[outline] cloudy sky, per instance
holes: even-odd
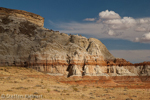
[[[0,6],[3,7],[14,9],[18,9],[27,11],[35,13],[40,15],[44,17],[45,19],[45,23],[44,27],[51,29],[56,30],[70,34],[80,34],[88,38],[93,37],[98,39],[103,42],[108,49],[115,57],[124,58],[129,61],[133,63],[141,62],[146,61],[150,61],[150,5],[150,0],[0,0]]]

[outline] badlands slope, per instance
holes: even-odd
[[[114,76],[150,76],[150,63],[142,64],[132,64],[123,59],[118,59],[113,56],[107,49],[103,43],[99,40],[94,38],[87,38],[82,36],[74,35],[70,35],[56,31],[50,30],[43,27],[44,23],[44,18],[38,15],[28,12],[20,10],[16,10],[4,8],[1,7],[0,10],[0,66],[14,66],[29,67],[48,74],[51,75],[56,75],[68,77],[73,76],[107,76],[105,77]]]

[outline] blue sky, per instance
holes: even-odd
[[[105,45],[108,49],[115,57],[124,58],[132,63],[146,61],[150,61],[150,5],[150,0],[0,0],[0,7],[4,7],[14,9],[24,10],[30,12],[40,15],[45,18],[45,22],[44,27],[62,32],[74,34],[80,34],[88,38],[92,37],[100,39]]]

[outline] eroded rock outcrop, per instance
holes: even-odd
[[[149,67],[146,67],[143,72],[143,67],[139,67],[135,68],[135,66],[129,62],[128,62],[123,59],[117,59],[110,53],[102,42],[97,39],[93,38],[86,39],[86,37],[75,35],[70,35],[56,31],[50,30],[43,27],[44,18],[38,15],[19,10],[13,10],[4,8],[0,8],[0,66],[15,66],[30,67],[40,71],[48,73],[59,74],[67,76],[115,76],[131,76],[140,75],[144,72],[149,74]]]
[[[2,23],[7,24],[13,21],[14,20],[10,20],[13,18],[16,19],[14,18],[19,19],[25,19],[32,23],[33,23],[39,26],[43,27],[44,23],[44,18],[36,14],[28,12],[21,10],[8,9],[6,8],[0,7],[0,17],[2,21]]]

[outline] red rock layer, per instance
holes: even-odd
[[[84,82],[89,82],[90,79],[92,83],[92,81],[95,82],[99,82],[103,81],[107,82],[105,81],[114,82],[112,81],[117,82],[150,82],[150,77],[144,76],[113,76],[109,77],[103,76],[85,76],[81,77],[77,76],[72,76],[74,77],[69,77],[70,82],[75,80],[79,80],[80,83],[81,81]],[[64,80],[63,82],[65,82]],[[67,80],[66,82],[68,82]]]
[[[114,59],[116,60],[109,60],[105,62],[107,62],[107,66],[133,66],[133,64],[128,61],[124,60],[126,59],[118,58]]]
[[[140,63],[136,63],[133,65],[137,66],[150,65],[150,62],[144,62]]]

